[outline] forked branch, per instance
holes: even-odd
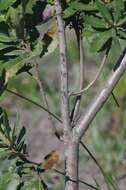
[[[59,42],[60,60],[60,65],[61,87],[61,106],[62,118],[65,132],[66,130],[67,132],[70,128],[69,121],[69,109],[68,92],[68,68],[67,59],[66,46],[65,29],[63,19],[63,15],[62,11],[61,0],[55,0],[55,5],[57,21],[59,37]]]
[[[118,82],[125,71],[126,69],[126,55],[125,55],[120,64],[120,65],[114,72],[112,71],[109,78],[108,79],[105,84],[101,91],[98,93],[92,102],[87,109],[85,113],[81,118],[79,123],[76,127],[76,131],[78,134],[78,138],[80,138],[84,135],[92,121],[103,106],[105,102],[106,102],[112,91]]]

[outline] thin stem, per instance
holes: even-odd
[[[82,90],[84,86],[84,55],[83,50],[84,52],[83,45],[83,40],[82,35],[80,30],[76,31],[76,33],[77,39],[79,52],[80,58],[79,57],[80,61],[80,84],[79,82],[80,86],[80,90]],[[81,99],[81,95],[78,95],[76,98],[73,109],[71,113],[71,122],[73,119],[73,124],[74,122],[74,121],[78,113],[80,105]]]
[[[93,189],[100,190],[98,188],[84,181],[79,179],[78,181],[83,184]],[[65,172],[60,171],[56,169],[54,169],[55,172],[60,174],[64,176],[65,176]],[[69,180],[75,183],[77,183],[77,181],[70,179]]]
[[[58,121],[61,123],[62,123],[62,121],[59,117],[48,110],[48,109],[36,102],[31,99],[24,96],[20,94],[9,89],[6,89],[6,91],[12,94],[25,100],[26,101],[30,102],[31,103],[40,108],[51,115],[52,116]]]
[[[40,77],[40,73],[39,64],[37,60],[36,59],[35,65],[36,75],[36,79],[38,83],[40,90],[42,101],[47,110],[50,111],[48,102],[44,88],[43,82],[41,78]],[[55,134],[57,130],[56,131],[56,127],[53,121],[52,116],[48,111],[47,114],[48,112],[48,117],[51,123],[52,127],[52,129],[54,133]]]
[[[119,183],[120,180],[124,180],[126,177],[126,173],[123,174],[115,179],[118,181]]]
[[[98,167],[102,174],[104,178],[106,184],[109,190],[110,190],[110,188],[108,182],[106,178],[106,175],[103,169],[95,157],[84,143],[81,141],[80,143],[82,146],[93,160]]]
[[[59,42],[60,60],[60,65],[61,87],[61,110],[63,123],[64,127],[64,131],[68,131],[70,130],[69,115],[69,109],[68,92],[68,65],[67,61],[66,44],[65,29],[63,19],[63,15],[61,3],[61,0],[55,0],[55,5],[57,21],[59,36]]]
[[[96,74],[95,78],[83,89],[79,91],[70,93],[70,96],[77,96],[82,94],[86,91],[90,89],[95,83],[99,77],[106,62],[107,56],[107,54],[105,54],[102,61],[98,71]]]
[[[95,117],[96,115],[100,110],[103,106],[105,102],[106,102],[114,88],[117,84],[124,73],[126,69],[126,54],[123,59],[120,64],[120,65],[116,70],[115,72],[111,72],[109,77],[105,84],[101,90],[94,98],[94,99],[91,103],[87,109],[85,113],[81,118],[80,121],[76,127],[76,131],[78,135],[78,138],[81,139],[81,138],[85,133],[88,129],[91,123]]]

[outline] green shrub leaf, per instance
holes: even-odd
[[[101,2],[101,0],[96,0],[96,4],[99,11],[103,17],[108,23],[112,24],[113,22],[112,16],[109,10],[106,6],[105,3]]]

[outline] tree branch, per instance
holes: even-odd
[[[91,88],[95,83],[99,77],[106,62],[107,54],[105,54],[102,61],[98,71],[96,74],[95,78],[83,89],[81,89],[81,90],[76,92],[72,92],[70,95],[70,96],[74,95],[72,96],[76,96],[80,95]]]
[[[26,101],[30,102],[31,103],[40,108],[46,112],[47,112],[52,116],[58,121],[61,123],[62,123],[62,121],[59,117],[48,110],[48,109],[36,102],[31,99],[24,96],[20,94],[9,89],[6,89],[6,91],[12,94],[25,100]]]
[[[64,24],[62,16],[63,13],[62,12],[61,0],[55,0],[55,5],[57,21],[58,26],[59,38],[59,42],[60,60],[60,65],[61,75],[60,73],[61,79],[61,106],[62,118],[64,127],[64,131],[68,131],[70,130],[69,113],[69,109],[68,92],[68,66],[67,62],[66,47],[66,42],[65,33]]]
[[[111,190],[111,189],[106,178],[106,175],[103,169],[95,157],[84,143],[81,141],[80,143],[82,146],[93,160],[98,167],[102,174],[104,178],[104,180],[109,190]]]
[[[81,118],[80,122],[79,123],[76,127],[76,131],[78,134],[78,138],[81,139],[81,138],[85,133],[88,129],[90,124],[95,117],[98,112],[103,106],[105,102],[106,102],[112,91],[118,82],[125,71],[126,69],[126,55],[125,55],[121,62],[119,67],[114,71],[116,72],[112,72],[106,83],[102,89],[96,96],[90,105],[87,109],[85,113]]]

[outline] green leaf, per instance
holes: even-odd
[[[115,8],[114,13],[114,21],[117,23],[119,20],[122,14],[122,12],[124,8],[124,4],[123,0],[117,0],[113,1],[115,2],[114,10]]]
[[[121,39],[125,39],[126,41],[126,32],[121,31],[123,30],[118,30],[117,32],[119,36]]]
[[[30,61],[30,57],[26,54],[23,55],[19,57],[14,58],[16,59],[12,59],[9,61],[4,63],[0,63],[0,69],[5,69],[6,71],[6,81],[8,81],[11,77],[15,76],[15,75],[18,71],[18,70],[22,68],[24,64],[28,62],[29,59]]]
[[[16,0],[0,0],[0,11],[2,11],[8,9],[12,4],[16,2]]]
[[[8,139],[10,139],[10,135],[11,129],[9,123],[8,117],[6,111],[4,110],[3,120],[3,124],[5,127],[5,131]]]
[[[85,18],[85,22],[91,25],[92,27],[97,28],[103,28],[107,29],[109,26],[108,25],[104,20],[94,16],[88,16]]]
[[[118,25],[119,26],[125,25],[126,21],[126,16],[123,17],[123,18],[119,20]]]
[[[6,18],[4,14],[0,14],[0,22],[5,22],[6,20]]]
[[[113,22],[112,16],[109,10],[106,6],[105,3],[101,2],[101,0],[96,0],[96,4],[99,11],[105,20],[110,24],[114,23]]]
[[[39,39],[35,47],[34,46],[34,50],[30,53],[30,58],[36,57],[40,55],[43,49],[43,42],[40,40]]]
[[[20,131],[17,141],[17,144],[19,144],[24,136],[26,132],[26,130],[24,126],[23,126]]]
[[[0,77],[0,97],[4,91],[5,91],[6,87],[7,86],[5,81],[6,79],[6,73],[4,68]]]
[[[20,152],[23,150],[24,145],[24,141],[21,141],[17,147],[17,151]]]
[[[64,14],[64,18],[70,17],[71,16],[77,12],[85,11],[87,12],[90,11],[88,12],[92,11],[96,11],[97,7],[96,7],[95,3],[93,3],[85,4],[80,2],[74,1],[75,2],[70,2],[68,8],[65,9]]]
[[[6,48],[10,47],[10,45],[2,43],[0,43],[0,50],[6,49]]]
[[[93,39],[90,45],[91,47],[91,51],[94,52],[100,51],[101,49],[105,44],[106,42],[107,44],[107,42],[112,36],[111,30],[108,30],[108,31],[97,33]]]
[[[8,19],[10,23],[13,28],[14,29],[15,29],[17,37],[20,39],[23,39],[24,37],[24,26],[23,9],[21,5],[20,5],[16,8],[10,7],[10,8],[7,15],[7,21]]]
[[[13,37],[7,35],[3,33],[0,33],[0,42],[13,42],[17,40]]]
[[[110,64],[114,65],[117,61],[119,57],[121,52],[121,48],[120,43],[118,38],[114,37],[112,40],[112,44],[110,50],[108,54],[107,63]]]
[[[13,51],[6,53],[3,55],[12,56],[16,56],[20,55],[25,54],[25,51],[23,50],[13,50]]]

